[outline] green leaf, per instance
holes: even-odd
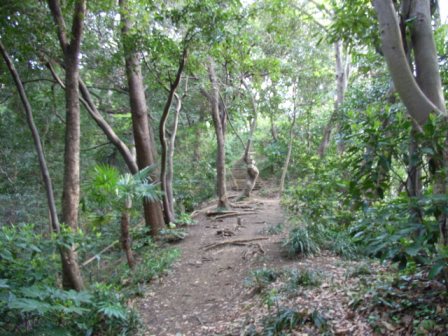
[[[126,319],[127,312],[124,308],[118,305],[112,305],[105,303],[106,304],[102,304],[98,310],[99,312],[104,314],[106,316],[112,318],[122,319],[122,320]]]
[[[24,313],[27,312],[36,312],[42,314],[43,314],[52,310],[52,305],[49,304],[44,302],[38,301],[33,299],[23,298],[19,298],[9,303],[8,307],[11,309],[15,309],[19,310]]]
[[[447,263],[443,261],[439,261],[434,265],[433,266],[430,271],[428,275],[428,276],[430,279],[434,279],[447,265]]]
[[[10,288],[10,287],[7,283],[8,280],[6,279],[0,279],[0,288]]]
[[[414,257],[418,254],[421,249],[421,245],[416,243],[413,244],[405,249],[405,252],[409,255],[413,257]]]

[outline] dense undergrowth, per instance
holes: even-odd
[[[96,255],[93,261],[83,267],[83,272],[87,275],[88,283],[85,290],[80,292],[63,290],[56,286],[61,280],[58,251],[56,245],[74,243],[78,246],[77,251],[81,260],[87,259],[91,252],[113,243],[107,233],[103,237],[100,231],[95,234],[95,242],[81,232],[65,235],[65,242],[57,242],[53,236],[38,234],[32,225],[19,225],[0,228],[0,256],[2,260],[0,264],[0,330],[3,335],[135,335],[141,326],[138,313],[129,306],[129,299],[143,293],[146,283],[155,277],[161,275],[179,254],[176,249],[162,247],[150,240],[144,227],[134,230],[134,248],[138,256],[138,264],[132,272],[126,264],[117,245],[107,253]]]

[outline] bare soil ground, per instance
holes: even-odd
[[[256,196],[249,201],[238,204],[244,208],[234,208],[235,211],[248,213],[243,215],[229,217],[217,220],[206,215],[206,211],[214,211],[213,207],[200,211],[195,217],[197,224],[189,228],[189,235],[177,245],[183,254],[167,275],[153,282],[144,298],[139,301],[138,305],[146,327],[145,335],[246,335],[249,329],[261,332],[263,317],[275,311],[275,307],[268,307],[262,295],[247,286],[247,280],[253,270],[262,268],[279,270],[306,269],[321,272],[325,278],[319,287],[301,289],[293,295],[287,295],[277,301],[275,306],[283,305],[301,310],[313,311],[318,309],[329,323],[329,329],[335,335],[371,335],[372,331],[364,318],[349,308],[349,289],[356,285],[357,278],[347,278],[347,270],[357,263],[342,260],[329,254],[302,259],[291,259],[284,256],[281,244],[285,233],[272,234],[272,228],[285,223],[286,219],[277,199],[268,199]],[[293,335],[321,335],[313,326],[304,325],[285,334]],[[281,283],[273,283],[271,288],[280,287]]]

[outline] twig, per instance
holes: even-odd
[[[81,264],[81,267],[84,267],[96,259],[102,254],[113,247],[114,246],[120,241],[116,240],[110,245],[106,247],[98,253],[92,257],[85,261]]]

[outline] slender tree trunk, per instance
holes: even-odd
[[[202,105],[199,109],[199,120],[194,124],[195,140],[195,145],[193,151],[193,167],[195,168],[200,168],[201,156],[202,133],[202,129],[201,126],[203,123],[206,115],[206,111],[204,109]],[[201,91],[207,99],[209,97],[203,93],[205,93],[206,92],[202,91]]]
[[[72,28],[70,34],[70,41],[67,36],[66,27],[60,4],[58,0],[49,0],[49,6],[56,25],[60,45],[64,55],[66,98],[66,128],[64,162],[63,194],[62,199],[62,222],[67,225],[74,231],[78,229],[78,218],[80,194],[80,117],[79,92],[79,68],[80,46],[82,37],[84,16],[86,12],[86,0],[75,0],[72,24]],[[63,248],[61,254],[64,260],[63,265],[63,284],[64,288],[69,289],[82,290],[84,286],[74,245],[70,248]]]
[[[122,32],[123,49],[125,53],[126,73],[128,82],[132,121],[138,168],[142,169],[155,163],[154,152],[154,144],[151,140],[143,81],[141,70],[141,66],[138,54],[133,49],[129,36],[129,32],[132,28],[132,24],[129,16],[130,14],[127,0],[119,0],[121,12]],[[145,199],[144,204],[145,221],[150,229],[150,234],[156,236],[160,230],[164,227],[164,220],[161,205],[157,202],[150,202]]]
[[[420,160],[418,152],[418,145],[416,137],[418,132],[418,130],[414,127],[411,131],[410,135],[409,154],[408,172],[407,185],[407,191],[412,203],[410,207],[410,213],[415,222],[422,223],[422,217],[423,215],[419,206],[416,204],[417,198],[421,196],[422,187],[421,178],[421,170],[419,164]]]
[[[225,131],[226,113],[224,108],[220,108],[220,100],[218,88],[218,84],[215,71],[215,66],[213,60],[209,57],[208,65],[208,69],[211,86],[211,94],[208,95],[212,109],[212,117],[215,129],[217,144],[217,156],[216,160],[217,184],[218,208],[226,209],[230,207],[230,205],[227,197],[226,184],[225,161]]]
[[[245,150],[244,156],[243,158],[246,165],[247,176],[245,186],[241,195],[239,198],[249,198],[253,189],[255,186],[259,173],[258,169],[255,164],[255,160],[251,157],[251,150],[253,141],[253,137],[257,126],[258,112],[257,106],[254,95],[250,91],[249,87],[245,82],[244,84],[246,89],[250,96],[253,110],[254,114],[252,122],[250,128],[249,136]]]
[[[295,107],[294,108],[294,112],[290,128],[289,135],[288,149],[287,156],[285,160],[285,163],[283,168],[280,182],[279,193],[279,197],[281,197],[283,193],[284,189],[285,181],[290,161],[292,149],[293,139],[293,133],[296,120],[296,112],[297,114]]]
[[[318,149],[318,154],[320,158],[323,158],[328,147],[330,142],[331,134],[332,130],[335,126],[335,123],[341,107],[343,103],[348,81],[349,65],[349,58],[347,54],[345,58],[343,57],[342,42],[338,41],[334,43],[335,54],[336,74],[336,99],[334,103],[334,110],[327,124],[324,129],[323,137]],[[338,150],[341,154],[344,150],[342,143],[338,144]]]
[[[132,250],[132,245],[131,238],[129,233],[130,219],[130,214],[132,206],[131,198],[130,200],[129,196],[125,201],[125,207],[122,212],[121,219],[121,240],[123,251],[125,252],[128,264],[130,269],[134,269],[135,265],[135,261]]]
[[[52,182],[48,168],[39,133],[34,121],[33,116],[32,109],[19,75],[8,53],[0,40],[0,53],[1,53],[14,81],[21,99],[26,115],[26,119],[32,135],[36,151],[38,157],[39,165],[46,193],[48,208],[49,210],[50,224],[51,230],[59,234],[60,230],[59,220],[57,214],[56,203],[54,197],[54,192]]]
[[[172,194],[172,185],[167,186],[167,178],[168,146],[166,136],[166,124],[174,95],[176,94],[176,90],[180,82],[181,77],[187,58],[187,49],[185,48],[181,57],[175,79],[170,86],[167,100],[164,107],[159,127],[159,135],[161,146],[161,170],[160,175],[161,185],[161,189],[163,193],[162,197],[165,223],[168,224],[175,221],[175,215]],[[169,189],[171,189],[171,198],[169,194]]]
[[[174,169],[173,158],[174,160],[175,143],[177,132],[178,126],[179,116],[182,106],[182,98],[176,94],[175,96],[177,101],[175,114],[174,115],[173,125],[170,139],[168,148],[167,161],[166,187],[166,194],[170,204],[172,213],[175,214],[174,207],[173,182]]]
[[[278,141],[278,137],[277,130],[275,126],[273,115],[272,111],[271,110],[269,115],[270,121],[270,130],[272,138],[273,141],[276,142]]]

